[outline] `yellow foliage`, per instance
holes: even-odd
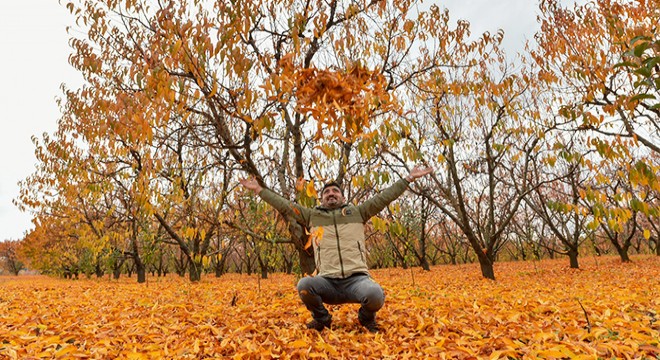
[[[387,219],[383,219],[377,216],[376,216],[371,219],[372,225],[373,223],[374,230],[378,231],[383,232],[387,231],[389,223]]]
[[[309,181],[307,184],[306,188],[306,192],[307,196],[311,198],[314,197],[318,197],[317,191],[315,190],[314,183],[313,181]]]

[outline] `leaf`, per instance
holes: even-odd
[[[631,101],[639,101],[649,99],[655,99],[657,98],[653,95],[649,94],[638,94],[636,95],[631,97],[630,100]]]
[[[615,69],[619,67],[626,67],[631,68],[635,68],[639,65],[629,61],[623,61],[625,62],[621,62],[614,65],[613,68]]]
[[[648,229],[644,229],[643,234],[644,238],[647,240],[649,240],[651,235],[650,231]]]
[[[660,63],[660,56],[654,56],[656,57],[651,57],[647,58],[642,61],[642,65],[650,69],[654,67],[658,64]]]
[[[648,41],[644,41],[637,45],[633,48],[634,54],[637,57],[641,57],[644,52],[650,47],[650,43]]]
[[[642,41],[640,42],[646,43],[652,41],[652,38],[646,35],[639,35],[634,37],[630,40],[629,44],[634,48],[636,43]]]
[[[63,357],[63,356],[71,353],[77,350],[75,346],[71,345],[65,345],[55,353],[55,356],[58,357]]]
[[[313,237],[311,236],[309,236],[307,241],[304,246],[304,250],[308,250],[312,245]]]
[[[318,195],[315,189],[313,181],[309,181],[306,186],[306,193],[308,197],[318,197]]]
[[[371,221],[374,227],[374,230],[383,232],[387,230],[387,224],[386,220],[384,220],[377,216],[376,216],[372,218]]]
[[[305,348],[309,346],[307,342],[301,339],[299,339],[289,344],[290,347],[297,348]]]
[[[651,69],[644,67],[638,67],[632,72],[638,74],[644,77],[651,77],[652,73]]]

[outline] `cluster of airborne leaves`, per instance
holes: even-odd
[[[275,274],[263,281],[254,276],[230,274],[220,278],[206,277],[196,285],[175,276],[152,278],[145,284],[137,284],[131,279],[111,280],[107,278],[70,280],[25,276],[0,278],[0,359],[53,358],[195,359],[208,358],[250,359],[296,358],[405,359],[435,358],[460,359],[590,359],[607,358],[650,359],[660,358],[660,257],[639,257],[632,263],[622,263],[614,258],[584,259],[582,270],[570,270],[564,260],[497,264],[501,275],[497,282],[481,279],[477,265],[433,267],[431,271],[391,269],[373,271],[373,275],[384,287],[387,297],[385,306],[378,314],[383,331],[374,335],[364,331],[357,323],[357,305],[330,306],[334,317],[333,328],[320,333],[304,328],[310,316],[297,297],[294,275]]]

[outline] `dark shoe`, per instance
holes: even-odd
[[[308,329],[314,329],[320,332],[321,331],[325,328],[330,328],[332,322],[331,318],[326,321],[321,321],[314,319],[311,321],[306,325]]]
[[[364,321],[360,320],[360,324],[364,327],[371,333],[376,333],[380,331],[380,327],[377,324],[375,320],[368,321]]]

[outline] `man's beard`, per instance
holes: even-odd
[[[341,204],[339,204],[339,199],[335,197],[328,197],[326,200],[326,206],[329,207],[337,207]]]

